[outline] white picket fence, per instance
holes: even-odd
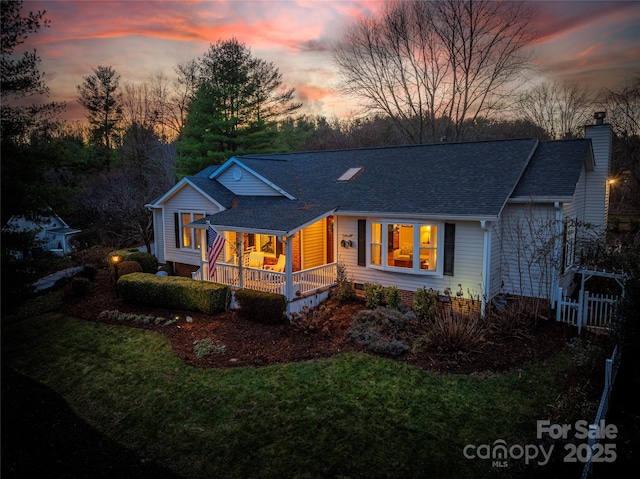
[[[577,301],[572,300],[562,294],[562,288],[558,288],[556,310],[556,320],[562,322],[570,324],[578,328],[578,334],[581,334],[583,328],[587,328],[595,330],[606,330],[610,329],[617,305],[621,297],[614,295],[596,294],[592,294],[587,291],[580,291],[579,297]]]
[[[589,452],[587,456],[587,460],[583,469],[582,479],[587,479],[591,477],[592,473],[592,459],[594,455],[595,446],[599,441],[598,434],[596,433],[597,429],[601,424],[601,420],[605,420],[608,412],[611,393],[618,369],[620,360],[620,355],[617,345],[610,358],[606,360],[605,369],[605,381],[598,410],[595,419],[589,426],[590,433],[588,440]]]

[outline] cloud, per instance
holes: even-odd
[[[592,27],[600,28],[604,25],[614,24],[632,18],[638,19],[640,15],[637,2],[633,1],[612,2],[608,1],[597,2],[587,1],[545,1],[532,3],[538,9],[539,19],[537,44],[555,41],[566,37],[577,30],[588,29]]]
[[[46,10],[52,25],[29,37],[25,48],[37,48],[53,99],[66,100],[68,104],[76,102],[75,86],[98,65],[111,65],[120,73],[123,81],[143,81],[153,72],[163,71],[171,77],[176,63],[201,56],[216,41],[233,37],[246,44],[255,56],[273,62],[283,75],[284,84],[295,87],[307,111],[347,114],[352,108],[346,99],[337,96],[331,88],[337,80],[337,70],[330,57],[332,43],[340,38],[347,27],[357,18],[378,13],[386,2],[379,0],[268,0],[168,1],[152,0],[130,1],[68,1],[26,0],[22,11]],[[638,2],[543,1],[534,3],[540,9],[540,36],[534,45],[542,72],[552,77],[602,82],[603,78],[617,80],[612,75],[627,75],[632,71],[639,72],[640,36]]]

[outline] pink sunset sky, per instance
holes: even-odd
[[[76,86],[99,65],[111,66],[121,75],[121,82],[143,82],[158,71],[173,79],[173,68],[179,62],[199,57],[217,40],[235,37],[250,48],[254,56],[274,63],[283,75],[284,84],[296,88],[296,100],[304,103],[302,113],[340,118],[356,114],[356,106],[338,95],[334,88],[337,78],[330,54],[331,43],[339,39],[346,26],[359,16],[376,14],[384,2],[374,0],[244,0],[196,1],[131,0],[127,1],[88,0],[64,1],[24,0],[22,13],[44,9],[52,25],[29,38],[22,48],[36,48],[50,93],[50,100],[67,102],[66,120],[82,120],[85,112],[77,102]],[[581,83],[597,90],[603,87],[614,88],[640,73],[640,1],[534,1],[540,12],[540,38],[532,47],[537,60],[538,78]]]

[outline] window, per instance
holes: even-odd
[[[204,213],[180,212],[180,246],[181,248],[197,250],[201,248],[200,234],[198,230],[185,226],[190,223],[206,217]]]
[[[260,251],[266,254],[264,256],[275,257],[283,253],[283,246],[281,241],[274,235],[254,234],[248,234],[247,237],[248,242],[246,246],[255,248],[255,251]]]
[[[416,272],[437,272],[439,256],[438,251],[441,229],[440,225],[416,223],[372,222],[370,232],[370,264],[385,269],[402,270]]]
[[[353,168],[349,168],[344,174],[339,177],[337,181],[341,182],[348,181],[352,180],[362,169],[362,167],[355,167]]]
[[[371,264],[378,265],[382,265],[382,225],[379,223],[372,223],[371,246]]]

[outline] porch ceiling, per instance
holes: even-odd
[[[221,230],[244,232],[257,232],[282,236],[289,236],[309,225],[321,219],[334,213],[338,205],[332,204],[310,204],[300,200],[291,200],[281,197],[267,197],[239,196],[237,200],[237,206],[220,212],[189,224],[187,226],[195,228],[206,228],[207,221],[215,228]]]

